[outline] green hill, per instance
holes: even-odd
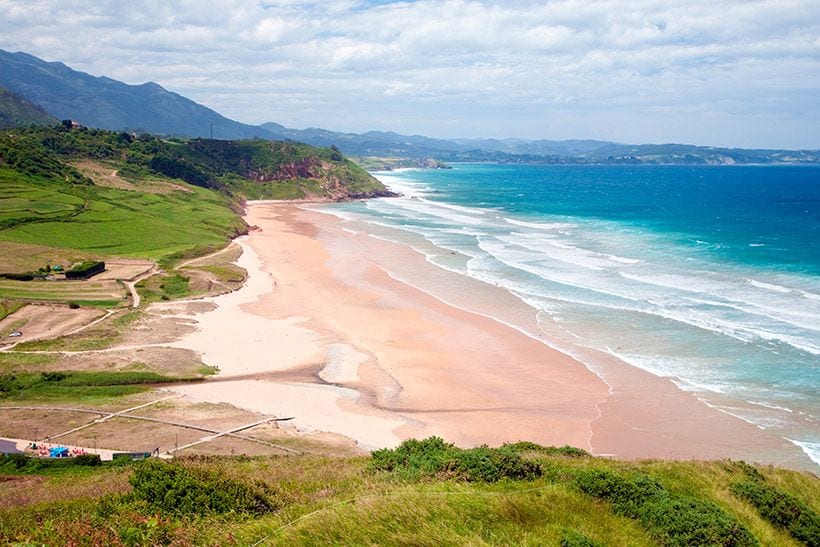
[[[37,125],[53,125],[58,121],[48,114],[40,107],[20,96],[3,88],[0,88],[0,129],[4,129],[34,124]]]
[[[371,458],[310,454],[273,457],[182,457],[169,462],[154,459],[130,464],[100,464],[94,461],[29,461],[13,455],[0,460],[3,492],[14,504],[0,504],[0,541],[7,544],[146,545],[150,544],[253,545],[527,545],[594,546],[613,545],[816,546],[820,540],[820,481],[812,474],[734,462],[623,462],[593,457],[572,447],[546,448],[529,443],[462,450],[435,438],[405,442],[398,449],[377,451]]]
[[[389,194],[380,183],[335,150],[290,143],[263,141],[163,140],[156,137],[82,128],[69,128],[62,126],[34,127],[0,132],[0,251],[11,257],[9,244],[42,246],[83,251],[80,256],[133,256],[161,259],[225,245],[227,240],[246,229],[239,215],[241,201],[247,198],[293,199],[302,198],[337,200]]]

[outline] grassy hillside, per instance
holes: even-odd
[[[75,250],[76,259],[83,256],[136,256],[158,259],[193,249],[223,245],[228,238],[243,230],[243,222],[231,209],[229,200],[215,193],[193,187],[177,192],[161,195],[99,187],[89,184],[74,184],[37,175],[21,175],[20,171],[0,166],[0,242],[21,243]]]
[[[245,198],[312,198],[341,199],[385,193],[382,185],[334,149],[319,149],[302,144],[261,141],[163,140],[146,135],[138,137],[125,133],[54,126],[0,131],[0,242],[68,249],[78,256],[135,256],[160,259],[222,245],[245,227],[238,215],[240,201]],[[21,247],[30,254],[30,247]]]
[[[573,448],[545,448],[525,442],[494,449],[460,450],[437,439],[407,442],[395,450],[375,452],[372,457],[292,456],[255,458],[239,457],[194,457],[165,462],[155,460],[125,465],[72,465],[62,462],[30,462],[12,457],[0,462],[4,479],[0,484],[0,541],[6,543],[139,545],[143,544],[338,545],[726,545],[817,545],[820,540],[820,483],[814,475],[729,461],[704,463],[670,462],[626,463],[591,457]],[[746,494],[751,491],[764,493],[756,498]]]
[[[4,129],[32,124],[43,125],[52,125],[58,121],[40,107],[22,97],[3,88],[0,88],[0,129]]]

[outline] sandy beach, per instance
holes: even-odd
[[[173,303],[158,304],[167,315],[196,323],[196,331],[172,344],[201,353],[203,361],[220,369],[214,381],[172,388],[195,401],[224,402],[246,409],[294,419],[291,423],[302,431],[325,431],[347,436],[366,449],[394,446],[404,438],[437,435],[463,446],[528,440],[546,445],[573,445],[596,453],[631,458],[735,458],[809,469],[813,465],[796,446],[753,425],[712,408],[667,381],[613,359],[600,357],[594,373],[579,361],[550,347],[548,340],[540,340],[493,318],[525,313],[518,301],[498,288],[436,268],[409,247],[383,241],[343,227],[340,218],[291,204],[252,202],[247,205],[246,221],[257,228],[239,241],[244,251],[238,262],[250,275],[241,290],[206,300],[212,304],[207,311],[187,312]],[[416,277],[444,289],[435,295],[400,280]]]

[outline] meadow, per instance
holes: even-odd
[[[0,168],[0,227],[0,241],[56,247],[95,257],[114,256],[147,258],[157,260],[176,253],[226,244],[228,239],[245,229],[241,219],[230,207],[229,199],[204,189],[196,188],[165,194],[155,194],[86,185],[57,184],[32,177],[24,178],[9,170]]]

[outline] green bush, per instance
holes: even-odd
[[[450,443],[445,443],[440,437],[431,437],[423,440],[412,439],[405,441],[395,449],[384,449],[373,452],[371,465],[372,469],[394,472],[406,478],[418,478],[424,476],[439,476],[457,478],[469,481],[495,482],[502,479],[529,480],[541,476],[541,468],[537,463],[525,460],[515,451],[505,447],[497,448],[481,447],[470,449],[461,449]]]
[[[259,485],[253,486],[231,479],[216,472],[187,467],[178,463],[170,463],[155,459],[150,459],[140,463],[130,481],[133,488],[133,497],[146,503],[154,510],[180,515],[199,515],[232,513],[260,515],[275,509],[272,494],[264,487]]]
[[[504,444],[503,447],[518,452],[529,451],[533,451],[552,456],[562,456],[572,458],[578,458],[591,457],[590,453],[584,450],[568,445],[559,447],[551,446],[547,447],[528,441],[520,441],[516,443]]]
[[[742,524],[715,504],[666,490],[660,483],[645,474],[635,474],[625,477],[610,471],[600,470],[583,470],[576,475],[575,484],[583,492],[591,496],[611,503],[616,513],[637,520],[664,545],[678,546],[691,545],[748,546],[757,545],[757,541]]]
[[[63,372],[57,371],[50,372],[42,372],[41,377],[42,381],[47,382],[60,382],[66,378],[67,374]]]
[[[592,540],[583,534],[572,530],[568,530],[564,532],[560,542],[560,547],[602,547],[602,544],[599,543]]]
[[[24,272],[20,273],[8,272],[6,273],[0,273],[0,278],[18,281],[32,281],[35,276],[33,272]]]
[[[47,458],[49,459],[30,457],[24,454],[0,454],[0,471],[8,473],[26,474],[33,473],[39,473],[45,471],[67,469],[77,467],[94,467],[102,465],[99,455],[95,454],[89,454],[67,458]]]
[[[820,546],[820,516],[808,506],[801,501],[762,482],[762,478],[755,480],[747,480],[733,485],[730,490],[736,495],[752,504],[765,519],[774,525],[785,529],[796,539],[810,546]]]

